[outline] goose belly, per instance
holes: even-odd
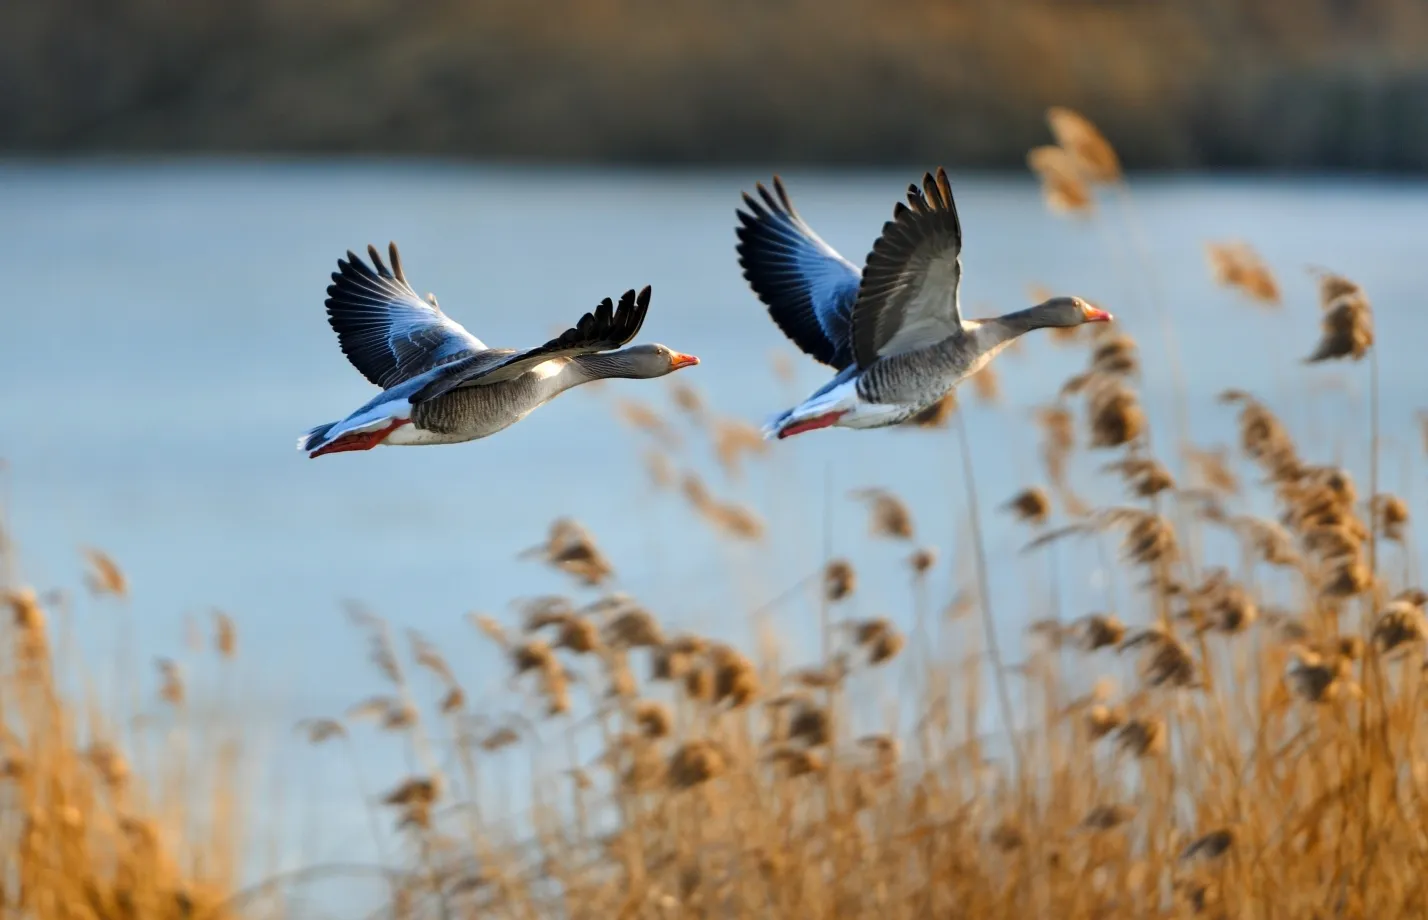
[[[473,386],[454,390],[440,397],[414,406],[412,413],[412,425],[399,429],[384,443],[398,445],[444,444],[463,442],[488,437],[516,423],[548,399],[537,381],[528,374],[514,380],[486,386]]]
[[[834,386],[819,391],[794,408],[771,420],[765,427],[774,431],[788,424],[833,413],[841,413],[833,427],[860,429],[885,427],[898,424],[916,414],[923,407],[909,404],[870,401],[860,391],[857,378],[853,377]]]

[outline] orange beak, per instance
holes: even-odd
[[[693,355],[675,352],[671,355],[671,366],[673,370],[696,365],[700,363],[699,359]]]
[[[1084,311],[1085,322],[1108,322],[1113,320],[1113,316],[1108,312],[1087,304]]]

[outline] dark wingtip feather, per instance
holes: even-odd
[[[781,177],[776,173],[773,178],[774,185],[777,196],[785,211],[791,216],[796,217],[797,213],[792,203]]]
[[[378,275],[384,278],[392,277],[387,267],[384,263],[379,252],[374,245],[368,244],[367,248],[370,260]]]
[[[394,241],[389,241],[389,256],[393,273],[397,280],[405,283],[406,281],[400,259],[398,248]]]

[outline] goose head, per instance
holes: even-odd
[[[1038,325],[1044,327],[1071,327],[1094,322],[1107,322],[1113,319],[1111,314],[1094,306],[1081,298],[1070,296],[1058,296],[1045,301],[1032,309]]]
[[[700,364],[698,357],[676,351],[662,344],[651,343],[632,346],[612,353],[587,357],[585,362],[598,372],[598,376],[621,377],[643,379],[661,377],[680,369]]]

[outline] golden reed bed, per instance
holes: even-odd
[[[1424,609],[1405,502],[1377,491],[1377,385],[1370,386],[1370,468],[1350,471],[1301,455],[1288,428],[1254,395],[1229,389],[1220,399],[1240,423],[1236,454],[1187,444],[1181,360],[1165,304],[1152,301],[1162,320],[1180,402],[1170,423],[1157,431],[1139,402],[1137,344],[1116,330],[1063,337],[1087,362],[1038,415],[1044,484],[980,503],[1021,520],[1028,547],[1016,564],[1040,574],[1065,540],[1091,541],[1115,579],[1136,587],[1134,608],[1032,623],[1028,657],[1012,669],[990,642],[985,558],[964,592],[939,604],[925,589],[938,554],[919,543],[909,509],[888,490],[860,491],[874,535],[906,544],[906,575],[919,599],[912,642],[889,620],[845,616],[860,579],[852,561],[831,559],[814,580],[821,595],[821,660],[810,668],[786,669],[772,646],[755,655],[699,635],[672,633],[633,600],[613,593],[586,605],[555,597],[528,602],[518,630],[479,617],[474,624],[499,647],[528,704],[520,719],[481,719],[439,648],[416,637],[400,650],[379,618],[356,615],[386,688],[340,718],[315,718],[298,726],[312,744],[345,744],[352,721],[372,719],[413,751],[421,771],[388,779],[368,807],[377,832],[395,822],[401,849],[386,852],[386,898],[371,911],[400,917],[759,918],[1399,918],[1428,914],[1428,742],[1422,741]],[[245,800],[233,740],[217,727],[194,728],[173,750],[137,758],[113,744],[101,709],[58,672],[63,599],[26,589],[9,573],[0,698],[5,728],[0,820],[0,908],[8,915],[44,918],[199,918],[292,912],[261,896],[302,875],[240,890]],[[673,388],[674,416],[625,402],[618,416],[648,435],[650,479],[731,540],[759,541],[764,527],[756,510],[718,496],[659,446],[675,424],[698,425],[726,469],[758,459],[766,445],[745,425],[720,418],[694,389]],[[1109,143],[1077,114],[1052,110],[1055,143],[1029,155],[1054,211],[1091,221],[1112,204],[1138,253],[1134,206]],[[476,793],[489,763],[541,738],[572,738],[579,724],[601,739],[593,760],[569,743],[567,767],[534,776],[520,832]],[[1372,309],[1358,284],[1321,273],[1322,337],[1307,360],[1357,360],[1375,385]],[[615,568],[584,527],[562,519],[534,554],[597,594]],[[1220,281],[1264,307],[1281,301],[1275,277],[1244,243],[1210,246],[1209,264]],[[1093,508],[1079,497],[1070,459],[1085,450],[1124,481],[1123,503]],[[123,602],[128,589],[117,565],[91,552],[90,589]],[[179,670],[161,662],[163,705],[188,706]],[[916,421],[965,435],[952,399]],[[1212,562],[1199,547],[1212,532],[1237,547],[1230,564]],[[237,654],[234,624],[218,617],[213,641],[220,658]],[[967,503],[980,554],[979,497],[969,479]],[[984,370],[971,392],[994,398],[996,378]],[[1154,266],[1143,255],[1138,266],[1154,291]],[[882,731],[852,731],[880,713]],[[314,866],[312,876],[360,869]]]

